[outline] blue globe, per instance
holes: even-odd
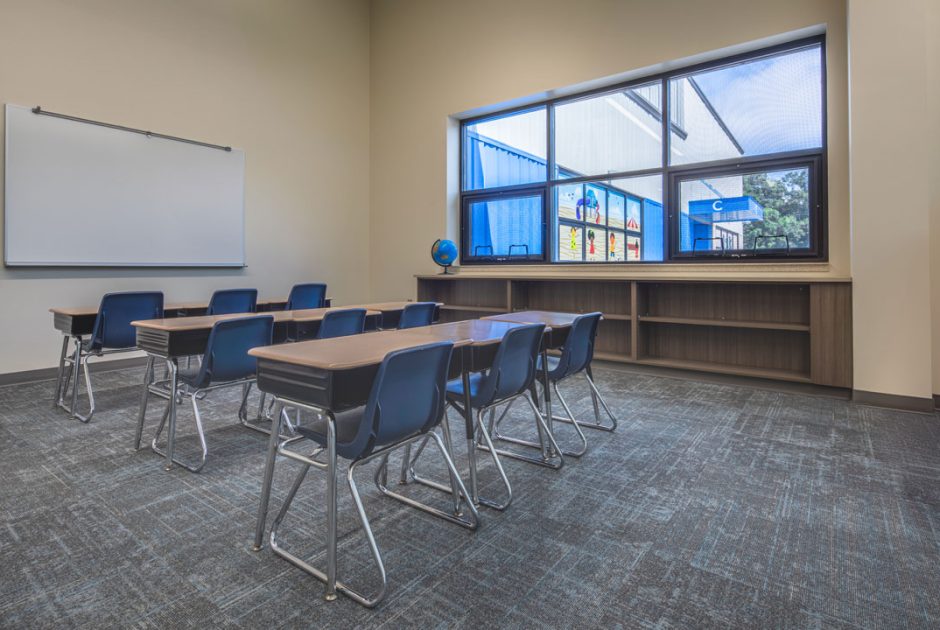
[[[456,260],[458,255],[458,250],[456,245],[453,241],[444,239],[439,239],[432,244],[431,252],[431,256],[434,262],[444,268],[444,272],[447,273],[447,268],[451,266]]]

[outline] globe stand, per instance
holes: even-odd
[[[448,270],[452,267],[449,265],[447,266],[443,266],[443,271],[439,274],[437,275],[457,275]]]

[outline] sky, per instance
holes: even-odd
[[[745,151],[745,155],[821,147],[821,48],[815,47],[808,49],[692,75],[695,80]]]

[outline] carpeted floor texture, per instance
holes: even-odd
[[[86,426],[51,408],[52,380],[0,388],[0,628],[412,627],[793,628],[940,628],[940,424],[936,415],[904,413],[859,406],[842,400],[597,368],[598,385],[621,420],[616,433],[589,432],[590,452],[555,471],[506,460],[515,496],[509,511],[482,509],[482,529],[471,533],[380,496],[371,482],[372,465],[361,472],[358,482],[388,571],[389,593],[377,610],[366,610],[347,598],[325,603],[322,584],[269,551],[250,551],[267,437],[236,425],[237,392],[212,394],[204,403],[210,457],[202,474],[163,470],[163,460],[148,450],[132,451],[142,368],[94,374],[99,412]],[[285,545],[323,565],[325,478],[312,470],[285,522]],[[346,485],[340,485],[339,578],[368,590],[378,584]],[[179,454],[193,457],[198,449],[190,409],[181,408]],[[299,465],[279,460],[271,509],[278,509]],[[582,381],[564,387],[577,415],[590,417],[590,399]],[[493,464],[482,458],[481,491],[495,496],[499,491]],[[508,423],[530,433],[532,423],[519,404]],[[446,506],[444,495],[410,486],[403,491]],[[146,433],[152,434],[162,406],[151,404]],[[430,451],[421,464],[430,475],[442,470]],[[465,442],[459,439],[457,464],[466,468]],[[560,440],[572,445],[571,427],[560,427]],[[463,431],[452,413],[455,436]]]

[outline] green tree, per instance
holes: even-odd
[[[764,208],[763,220],[746,223],[744,227],[744,248],[753,249],[756,238],[761,235],[768,236],[787,235],[791,249],[804,248],[809,247],[809,193],[808,170],[804,169],[789,170],[780,178],[771,178],[765,173],[744,175],[743,194],[752,197]],[[759,248],[785,248],[786,242],[781,238],[762,238],[759,243]]]

